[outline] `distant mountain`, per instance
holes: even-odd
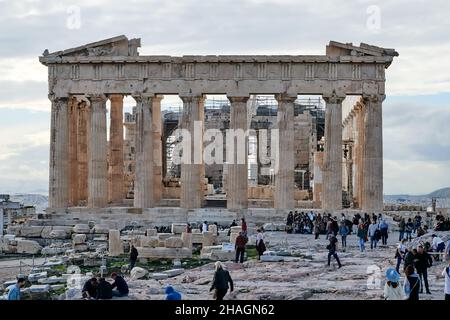
[[[36,208],[36,212],[38,213],[42,213],[48,206],[48,197],[47,195],[37,194],[14,194],[12,195],[11,196],[11,201],[17,201],[25,205],[26,206],[35,206]]]
[[[427,195],[428,197],[445,198],[450,198],[450,187],[446,187],[435,191]]]

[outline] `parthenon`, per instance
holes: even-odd
[[[383,211],[382,103],[385,97],[385,71],[398,53],[394,50],[363,44],[358,46],[330,41],[325,55],[221,56],[139,56],[140,40],[118,36],[71,49],[50,53],[46,50],[39,61],[48,67],[49,95],[52,104],[51,119],[49,210],[85,206],[89,208],[128,207],[139,209],[154,208],[173,205],[166,197],[179,198],[178,206],[185,209],[196,209],[204,206],[206,197],[205,165],[202,161],[203,145],[199,148],[191,148],[192,161],[180,165],[179,192],[174,197],[164,182],[165,153],[161,109],[161,102],[165,95],[179,95],[183,105],[178,127],[195,135],[195,122],[205,122],[205,95],[226,95],[230,104],[229,129],[251,129],[247,118],[250,98],[259,95],[273,95],[277,103],[276,127],[279,131],[278,151],[280,158],[274,180],[272,203],[275,210],[288,210],[297,207],[294,181],[297,159],[294,137],[296,128],[294,109],[299,95],[317,95],[326,103],[322,151],[313,145],[306,155],[315,161],[310,173],[312,185],[311,205],[327,211],[341,210],[343,205],[343,189],[350,193],[353,207],[369,212]],[[226,207],[230,210],[247,210],[252,204],[249,198],[252,194],[248,182],[248,163],[246,158],[244,163],[229,162],[223,170],[226,194]],[[125,134],[132,134],[135,166],[131,183],[132,197],[128,196],[126,177],[127,164],[124,134],[124,96],[132,96],[136,103],[134,130]],[[110,103],[109,141],[107,131],[107,99]],[[343,114],[344,101],[353,101],[347,114]]]

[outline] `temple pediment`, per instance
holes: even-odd
[[[400,55],[394,49],[384,48],[366,44],[362,42],[359,47],[354,45],[351,43],[342,43],[334,41],[330,41],[329,45],[327,47],[326,52],[327,56],[375,56],[379,57],[386,56],[392,57]]]
[[[51,53],[46,49],[40,59],[43,63],[52,61],[54,59],[65,57],[90,57],[113,56],[139,56],[137,49],[141,46],[139,38],[130,40],[124,35],[114,37],[106,39],[81,46]]]

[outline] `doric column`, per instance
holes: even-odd
[[[90,115],[89,107],[85,101],[79,104],[78,127],[78,148],[77,152],[78,156],[78,175],[79,197],[81,201],[87,202],[88,196],[88,157],[87,159],[88,151],[88,119]]]
[[[69,204],[69,122],[68,97],[55,97],[49,94],[49,98],[52,102],[51,113],[51,132],[50,147],[49,170],[49,208],[66,208]]]
[[[136,145],[135,149],[136,153],[136,162],[134,200],[134,207],[139,208],[150,208],[154,206],[154,197],[153,188],[154,184],[153,175],[154,171],[153,160],[153,130],[152,128],[153,122],[152,118],[153,116],[152,112],[153,96],[140,94],[133,95],[133,97],[137,102],[136,119]]]
[[[160,95],[158,95],[153,98],[152,105],[152,120],[153,142],[153,160],[154,168],[153,166],[154,186],[154,200],[155,206],[159,204],[162,198],[162,181],[163,177],[162,172],[162,129],[161,106],[161,101],[164,97]]]
[[[295,168],[294,153],[294,102],[297,97],[284,94],[279,94],[274,97],[278,100],[277,126],[279,137],[277,160],[275,170],[275,182],[274,205],[275,209],[291,209],[295,207],[294,194],[294,172]]]
[[[106,116],[106,96],[99,94],[99,95],[90,95],[91,108],[90,109],[88,151],[88,207],[95,208],[99,208],[106,207],[108,200],[108,194],[107,175],[108,171],[107,154],[107,139]]]
[[[364,211],[379,212],[383,210],[383,156],[382,133],[382,103],[386,95],[363,95],[363,99],[366,111],[364,119],[365,137],[365,143],[363,161],[364,175],[362,201],[362,208]]]
[[[231,104],[230,113],[230,122],[229,131],[227,131],[227,145],[226,143],[227,153],[226,159],[227,165],[227,209],[244,209],[248,208],[248,161],[247,156],[248,152],[247,117],[247,102],[250,96],[227,96]],[[232,144],[228,143],[231,139],[235,139]],[[233,146],[232,150],[227,149]]]
[[[342,103],[345,97],[343,96],[339,96],[334,92],[330,95],[324,95],[323,98],[326,103],[325,126],[325,144],[323,172],[322,210],[342,210],[342,123]]]
[[[190,153],[191,157],[187,163],[181,162],[181,188],[180,207],[188,209],[201,208],[204,201],[204,193],[202,179],[204,174],[203,155],[203,138],[204,104],[204,97],[197,95],[188,94],[180,96],[183,102],[183,112],[180,121],[180,125],[181,129],[185,129],[190,134],[191,140],[191,148]],[[194,136],[194,131],[199,131],[195,134],[200,135],[199,137]]]
[[[70,166],[70,184],[69,182],[70,190],[70,197],[69,202],[71,206],[78,206],[79,200],[79,182],[78,149],[78,122],[79,112],[78,103],[76,99],[73,98],[69,100],[69,150]]]
[[[363,159],[365,142],[364,141],[364,118],[365,108],[363,104],[359,102],[357,102],[355,109],[356,135],[355,148],[355,187],[354,185],[355,192],[354,192],[358,208],[362,208],[362,197],[364,176],[363,173]]]
[[[123,96],[118,94],[114,94],[109,96],[111,102],[110,123],[109,160],[109,202],[117,204],[121,204],[126,196],[124,188],[124,150],[123,127]]]

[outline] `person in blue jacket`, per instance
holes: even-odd
[[[18,278],[17,281],[17,283],[8,287],[8,291],[7,300],[21,300],[21,296],[20,289],[25,286],[26,280],[23,278]]]
[[[166,300],[182,300],[181,298],[181,294],[175,290],[172,286],[167,286],[165,290],[166,296]]]

